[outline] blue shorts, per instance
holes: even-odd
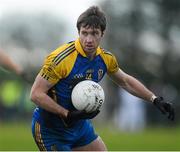
[[[32,121],[32,133],[35,141],[39,149],[39,150],[44,151],[69,151],[76,147],[78,147],[86,145],[90,143],[95,140],[98,136],[95,133],[92,125],[90,121],[88,120],[84,120],[84,122],[79,126],[74,127],[70,128],[61,127],[59,128],[48,128],[39,122],[38,121],[37,119],[33,118]]]

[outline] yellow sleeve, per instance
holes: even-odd
[[[118,71],[119,67],[118,63],[115,56],[113,55],[110,60],[109,62],[111,62],[109,64],[108,73],[113,73]]]
[[[109,52],[103,52],[101,55],[101,56],[103,59],[107,67],[107,73],[110,74],[118,71],[119,67],[118,63],[115,56]]]
[[[40,75],[44,78],[50,82],[55,84],[56,83],[61,79],[63,78],[63,73],[59,71],[63,70],[59,67],[61,65],[56,65],[53,61],[54,57],[55,59],[55,55],[56,54],[52,53],[48,56],[47,56],[44,62],[44,64],[40,71]]]
[[[54,84],[58,82],[59,80],[64,78],[68,76],[72,69],[75,62],[77,56],[77,52],[76,52],[74,47],[74,43],[69,44],[65,45],[64,45],[54,51],[45,59],[44,64],[41,70],[40,71],[40,75],[44,78],[50,82]]]

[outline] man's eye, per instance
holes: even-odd
[[[93,35],[99,35],[99,32],[93,32]]]
[[[82,32],[83,35],[87,36],[87,32]]]

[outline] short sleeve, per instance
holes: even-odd
[[[101,52],[101,57],[102,57],[106,65],[107,69],[107,73],[110,74],[118,71],[119,67],[118,63],[115,56],[111,53],[109,52],[105,52],[105,50],[102,54]]]
[[[109,64],[108,69],[107,68],[108,73],[113,73],[118,71],[119,67],[118,63],[115,56],[113,55],[112,55],[109,60]]]
[[[50,82],[55,84],[56,83],[62,78],[62,76],[59,70],[60,70],[60,69],[59,65],[56,65],[53,61],[53,59],[56,57],[52,54],[54,53],[50,54],[51,55],[47,56],[44,62],[44,64],[39,73],[42,77]]]

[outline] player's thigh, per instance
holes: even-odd
[[[88,144],[87,145],[75,148],[71,149],[74,151],[107,151],[106,145],[104,143],[100,137],[96,138],[95,140]]]
[[[66,141],[65,139],[63,140],[60,139],[55,135],[58,134],[56,131],[47,129],[47,128],[41,126],[41,124],[36,121],[33,121],[32,124],[32,131],[33,137],[40,151],[70,151],[71,149],[71,148],[70,144],[65,142]]]

